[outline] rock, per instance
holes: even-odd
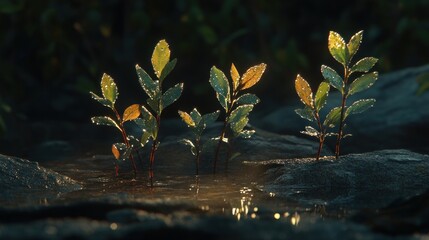
[[[353,221],[369,226],[374,231],[390,235],[409,235],[418,233],[421,234],[427,234],[429,231],[429,189],[426,192],[420,195],[412,197],[408,199],[396,201],[388,206],[377,210],[369,209],[364,210],[351,217]]]
[[[265,190],[276,193],[276,195],[305,204],[324,204],[335,207],[359,208],[368,207],[382,207],[398,198],[413,196],[422,192],[426,189],[429,181],[429,156],[416,153],[405,150],[384,150],[360,154],[353,154],[341,156],[340,160],[328,159],[317,162],[313,159],[287,159],[262,162],[257,164],[274,165],[265,173],[270,180],[266,181]]]
[[[348,104],[354,103],[354,100],[368,98],[375,98],[377,101],[373,108],[361,114],[351,116],[347,121],[348,128],[348,132],[352,133],[353,137],[345,139],[346,144],[343,144],[343,150],[349,152],[359,152],[385,149],[404,148],[420,152],[429,152],[429,146],[425,140],[429,133],[428,121],[429,119],[429,112],[427,105],[429,102],[429,92],[421,95],[416,94],[418,86],[415,78],[421,74],[429,72],[429,65],[407,69],[383,75],[380,76],[376,83],[369,89],[352,96],[348,99]],[[301,118],[293,112],[295,108],[303,108],[297,97],[295,103],[291,106],[283,107],[269,114],[260,120],[256,119],[254,123],[258,127],[278,133],[292,134],[297,135],[309,122]],[[328,110],[340,105],[339,101],[340,97],[338,91],[332,90],[329,97],[327,106],[322,110],[322,116],[325,116]]]
[[[43,190],[50,191],[67,192],[82,189],[82,185],[70,178],[39,166],[38,162],[32,162],[27,160],[14,157],[5,156],[0,154],[0,188],[2,191],[19,192],[26,192],[31,195],[31,191]]]

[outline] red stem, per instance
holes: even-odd
[[[113,108],[114,111],[117,118],[119,122],[119,125],[120,129],[123,139],[123,140],[127,147],[130,147],[130,144],[127,138],[127,134],[120,116],[116,109],[117,108]],[[130,158],[132,165],[134,173],[135,177],[137,173],[137,170],[135,162],[132,154],[130,154],[129,158]]]

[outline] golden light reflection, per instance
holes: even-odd
[[[110,229],[114,231],[117,230],[118,226],[117,223],[111,223],[110,225]]]
[[[281,216],[279,213],[275,213],[274,215],[274,219],[279,220]]]
[[[241,195],[239,206],[235,207],[232,207],[232,212],[231,212],[233,216],[236,216],[238,221],[242,219],[243,218],[247,218],[250,213],[250,218],[254,219],[255,217],[256,219],[256,212],[258,211],[258,207],[253,207],[253,212],[251,213],[252,198],[253,196],[252,189],[251,189],[247,187],[243,187],[239,191]]]
[[[300,220],[300,216],[299,214],[295,212],[291,217],[291,221],[290,219],[292,225],[296,226],[298,225]]]

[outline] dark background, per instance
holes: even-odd
[[[194,0],[160,1],[101,0],[71,1],[38,0],[0,0],[0,127],[3,138],[24,134],[20,128],[24,125],[37,122],[67,121],[74,123],[89,123],[90,116],[109,112],[90,98],[89,91],[100,93],[99,84],[102,75],[105,71],[115,79],[120,93],[118,103],[121,109],[129,104],[145,102],[146,97],[139,85],[134,67],[137,63],[152,74],[150,59],[155,44],[161,39],[166,39],[172,52],[172,58],[179,58],[176,68],[167,79],[166,85],[185,82],[184,94],[177,104],[166,110],[166,117],[176,117],[178,108],[188,111],[196,106],[204,113],[220,108],[208,81],[210,67],[215,65],[229,74],[230,63],[234,62],[241,74],[250,66],[263,62],[269,64],[260,84],[251,89],[263,100],[256,110],[279,107],[297,99],[293,85],[294,76],[299,73],[312,83],[313,87],[321,81],[320,64],[326,64],[335,68],[340,66],[331,58],[327,49],[327,39],[330,29],[338,32],[348,40],[357,31],[364,30],[363,43],[357,57],[372,56],[380,58],[375,70],[383,73],[407,67],[422,65],[428,63],[429,43],[429,0],[366,0],[352,1],[258,0],[244,1],[234,0],[218,1],[212,0],[198,1]],[[8,152],[8,146],[3,144],[0,148],[1,152]]]

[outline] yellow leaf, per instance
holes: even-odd
[[[254,66],[248,69],[243,75],[241,79],[241,84],[239,89],[242,90],[247,89],[251,87],[257,83],[260,79],[266,68],[266,64],[265,63],[261,63],[261,64]]]
[[[235,92],[238,88],[240,83],[240,76],[238,72],[238,71],[233,63],[232,63],[230,72],[233,84],[233,89]]]
[[[196,126],[195,125],[195,123],[190,115],[187,113],[179,110],[178,112],[183,121],[189,126],[192,127]]]
[[[127,108],[125,110],[123,114],[123,117],[122,121],[124,122],[133,120],[139,117],[141,113],[140,106],[139,104],[134,104],[132,105],[131,105]]]
[[[153,68],[157,77],[160,78],[162,71],[170,59],[170,51],[168,43],[164,40],[160,40],[157,44],[153,52],[153,54],[151,60]]]
[[[307,81],[299,75],[297,75],[295,82],[295,88],[298,95],[303,103],[311,108],[314,108],[313,98],[312,95],[312,91]]]
[[[113,149],[111,149],[114,156],[117,160],[120,158],[120,152],[119,151],[113,143],[112,148]]]

